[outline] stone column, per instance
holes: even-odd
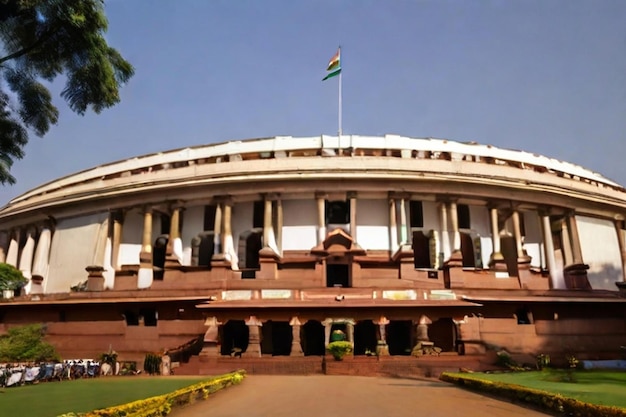
[[[18,264],[19,247],[20,231],[19,229],[14,229],[11,235],[9,242],[6,259],[6,263],[17,268]]]
[[[317,228],[318,226],[317,245],[321,244],[324,240],[326,236],[325,211],[325,197],[321,195],[316,196],[317,201],[318,215],[318,221]]]
[[[182,242],[180,235],[180,219],[182,208],[179,206],[174,206],[171,211],[170,222],[170,227],[168,241],[166,248],[166,253],[165,266],[169,268],[180,266],[182,262],[183,251]]]
[[[350,235],[355,243],[357,242],[357,196],[356,192],[348,192],[348,196],[350,204]]]
[[[490,209],[491,230],[492,234],[492,242],[493,248],[489,263],[490,269],[499,271],[502,270],[507,270],[506,263],[504,262],[504,258],[501,252],[501,247],[500,232],[498,222],[498,210],[496,207],[492,207]]]
[[[26,231],[26,239],[20,258],[19,265],[19,269],[24,277],[30,280],[32,276],[32,271],[31,273],[35,246],[35,236],[34,238],[35,230],[30,226]]]
[[[329,318],[326,319],[326,320],[321,323],[324,325],[324,332],[325,338],[324,345],[327,349],[329,342],[330,344],[330,335],[333,321]]]
[[[300,334],[301,324],[297,316],[294,316],[289,323],[292,327],[292,345],[290,353],[290,356],[304,356],[301,344],[301,338]]]
[[[51,237],[52,233],[50,227],[44,226],[41,231],[35,251],[33,263],[31,285],[30,290],[30,294],[39,294],[43,293],[43,282],[47,275],[49,264],[49,256],[51,241]]]
[[[428,326],[433,323],[428,316],[422,315],[420,318],[416,327],[417,332],[416,333],[416,337],[418,342],[430,341],[428,334]]]
[[[203,346],[199,356],[203,357],[218,357],[221,353],[219,349],[219,327],[222,323],[218,321],[217,317],[213,316],[206,318],[204,324],[207,328],[203,338]]]
[[[564,277],[567,287],[573,289],[592,289],[592,288],[588,280],[587,271],[589,269],[589,265],[584,264],[577,225],[574,211],[572,211],[566,215],[566,223],[567,225],[570,245],[572,252],[572,263],[564,267]]]
[[[276,231],[276,237],[278,253],[282,255],[282,246],[283,248],[282,236],[284,220],[284,216],[282,202],[281,198],[277,198],[276,203],[277,218]]]
[[[624,232],[622,228],[622,223],[623,225],[624,220],[618,220],[614,222],[615,228],[618,239],[618,241],[622,266],[622,281],[626,281],[626,243],[624,240]]]
[[[395,254],[398,249],[398,235],[396,213],[396,200],[390,196],[389,199],[389,244],[391,255]]]
[[[407,199],[401,197],[400,202],[400,242],[401,245],[409,245],[409,235],[408,230],[409,228],[407,222],[407,210],[406,203]]]
[[[123,213],[120,209],[111,213],[111,217],[113,225],[112,228],[112,240],[111,263],[115,271],[120,269],[119,259],[123,228]]]
[[[349,320],[344,324],[346,324],[347,336],[346,334],[347,340],[347,341],[351,343],[354,348],[354,326],[355,322],[353,320]]]
[[[581,249],[580,242],[577,225],[574,212],[570,212],[566,217],[566,220],[569,233],[569,240],[572,251],[572,264],[583,264],[582,250]]]
[[[223,205],[221,202],[217,202],[216,205],[215,217],[214,226],[214,256],[218,256],[223,254],[222,249],[223,248],[222,243],[222,209]]]
[[[232,205],[233,205],[231,201],[227,201],[224,203],[223,222],[223,227],[224,233],[223,240],[224,256],[227,261],[231,263],[231,269],[235,270],[239,270],[237,250],[235,249],[233,237],[232,232]]]
[[[376,321],[373,323],[379,326],[379,330],[380,338],[377,343],[377,356],[388,356],[389,354],[388,346],[386,342],[386,327],[390,322],[385,316],[381,316],[378,321]]]
[[[446,263],[445,262],[451,254],[450,242],[449,238],[448,225],[447,204],[445,202],[441,202],[439,207],[440,211],[441,233],[441,246],[443,254],[442,262]]]
[[[449,207],[451,226],[452,224],[453,239],[452,252],[449,259],[448,264],[449,266],[462,267],[463,265],[463,257],[461,249],[461,239],[459,227],[458,222],[458,217],[457,206],[456,202],[450,202]]]
[[[0,263],[4,263],[6,260],[6,253],[8,242],[8,233],[5,231],[0,231]]]
[[[518,210],[514,210],[512,214],[512,221],[514,230],[514,234],[516,245],[517,258],[518,268],[522,268],[527,269],[530,267],[531,257],[527,255],[523,247],[520,220],[520,214]]]
[[[563,284],[557,280],[556,267],[556,263],[554,246],[550,218],[548,214],[541,213],[541,215],[544,246],[546,264],[550,277],[551,289],[558,289],[565,288]]]
[[[142,239],[142,246],[140,254],[140,267],[138,273],[138,282],[137,284],[139,289],[149,288],[152,284],[153,280],[153,268],[152,245],[152,211],[149,207],[144,212],[144,223]]]
[[[261,336],[260,327],[262,327],[262,322],[255,316],[250,316],[248,320],[244,323],[249,327],[249,338],[247,351],[243,353],[243,356],[250,357],[261,357]]]
[[[266,194],[264,204],[264,213],[263,236],[263,243],[264,249],[271,249],[276,255],[278,252],[278,250],[275,237],[273,224],[272,201],[269,195]]]

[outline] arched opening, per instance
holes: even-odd
[[[430,239],[421,231],[414,231],[412,234],[412,245],[414,260],[414,268],[431,268],[430,249]]]
[[[476,267],[476,257],[475,257],[473,241],[469,233],[465,233],[461,232],[460,234],[461,240],[461,250],[463,261],[463,267]]]
[[[260,269],[260,263],[259,252],[262,248],[262,241],[263,233],[262,229],[256,228],[244,232],[240,235],[238,247],[239,268],[242,272],[242,278],[255,278],[256,271]]]
[[[168,235],[160,235],[155,241],[153,247],[153,278],[157,280],[161,280],[163,279],[166,254],[166,250],[169,238]]]
[[[318,320],[308,320],[301,328],[301,340],[303,351],[305,356],[323,356],[325,353],[325,340],[324,327]]]
[[[263,323],[262,329],[261,353],[274,356],[289,356],[291,352],[291,347],[293,338],[292,329],[288,321],[270,321]]]
[[[412,325],[412,321],[408,320],[392,320],[386,327],[386,338],[390,355],[410,355],[412,348],[411,339]]]
[[[457,339],[456,326],[451,318],[441,318],[428,326],[428,334],[430,341],[434,343],[434,346],[441,348],[445,352],[451,352],[456,350],[456,341]]]
[[[247,350],[249,339],[249,330],[244,320],[229,320],[220,328],[221,332],[221,355],[231,355],[234,351],[239,350],[243,353]]]
[[[377,327],[372,320],[363,320],[355,324],[354,329],[354,355],[361,355],[372,354],[376,352],[377,340]]]

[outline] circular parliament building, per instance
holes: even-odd
[[[626,258],[626,190],[621,185],[580,166],[525,152],[444,140],[401,136],[335,136],[263,138],[179,149],[102,165],[46,183],[14,199],[0,210],[0,261],[17,267],[29,281],[21,290],[4,292],[0,305],[0,335],[13,326],[44,322],[47,338],[64,358],[95,357],[113,347],[121,361],[141,362],[147,352],[167,352],[177,373],[212,373],[244,367],[254,372],[407,373],[417,368],[438,370],[485,366],[492,351],[504,349],[517,359],[533,361],[538,354],[574,354],[581,359],[615,359],[626,342],[626,285],[623,280]],[[327,345],[342,338],[354,346],[348,361],[327,361]]]

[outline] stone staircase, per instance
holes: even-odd
[[[299,375],[317,374],[340,375],[407,377],[429,378],[438,376],[444,371],[457,371],[464,369],[475,371],[483,371],[495,368],[492,358],[487,355],[467,355],[443,354],[439,356],[432,355],[419,357],[407,356],[347,356],[341,361],[336,361],[330,355],[324,356],[291,357],[287,356],[239,357],[222,356],[218,357],[192,356],[188,362],[172,369],[176,375],[215,375],[233,371],[239,369],[244,369],[250,374]]]

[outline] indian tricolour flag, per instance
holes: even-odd
[[[328,74],[322,80],[326,80],[335,76],[339,75],[341,72],[341,49],[339,48],[334,56],[330,60],[327,67]]]

